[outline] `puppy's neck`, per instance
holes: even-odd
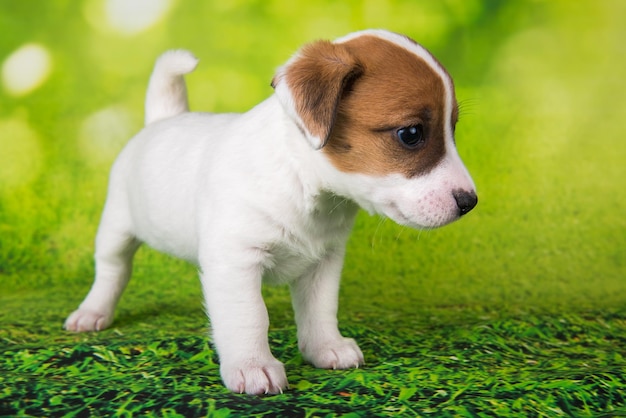
[[[351,220],[357,213],[359,206],[351,200],[345,197],[339,195],[331,191],[322,190],[314,199],[314,205],[313,214],[320,216],[329,216],[346,220]]]

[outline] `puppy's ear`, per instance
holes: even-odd
[[[327,142],[333,127],[339,103],[345,88],[364,72],[361,65],[343,44],[336,44],[326,41],[318,41],[303,47],[289,62],[279,69],[272,82],[278,98],[287,113],[295,122],[315,149],[321,149]]]

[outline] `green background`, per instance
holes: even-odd
[[[185,341],[197,341],[192,353],[203,352],[207,325],[195,268],[145,248],[138,254],[134,276],[120,304],[113,329],[100,334],[69,335],[60,330],[64,318],[79,304],[91,284],[93,241],[105,194],[109,166],[125,142],[142,127],[144,91],[156,56],[168,48],[187,48],[201,58],[197,70],[186,78],[193,111],[245,111],[273,93],[269,85],[275,70],[303,44],[316,39],[332,39],[363,28],[384,28],[409,35],[432,51],[454,77],[462,110],[456,136],[459,150],[478,187],[479,206],[464,219],[440,230],[416,231],[361,213],[349,243],[340,302],[340,319],[348,334],[365,338],[366,361],[374,368],[354,379],[373,379],[373,370],[409,347],[424,344],[420,353],[441,350],[433,341],[441,339],[452,347],[468,335],[481,335],[477,325],[507,330],[484,338],[524,345],[528,334],[516,328],[539,329],[538,344],[558,337],[559,327],[583,329],[563,338],[571,345],[590,338],[582,352],[598,360],[597,348],[614,356],[596,372],[613,380],[612,392],[594,398],[610,400],[596,405],[560,404],[538,389],[504,397],[502,413],[587,414],[612,411],[624,406],[624,363],[626,283],[626,82],[626,2],[620,0],[542,1],[449,0],[435,1],[77,1],[0,1],[0,63],[2,70],[0,101],[0,343],[4,367],[12,373],[0,397],[2,412],[32,414],[25,397],[37,398],[34,409],[55,413],[98,414],[95,406],[72,407],[84,394],[66,402],[33,383],[46,374],[37,368],[65,349],[99,358],[93,348],[104,342],[120,349],[173,339],[176,354]],[[489,402],[503,385],[473,395],[466,405],[440,380],[449,370],[419,383],[412,378],[386,385],[391,394],[384,405],[367,403],[340,411],[402,411],[408,414],[476,414],[497,409]],[[272,321],[272,340],[290,341],[282,361],[297,357],[289,298],[285,288],[265,288],[265,294]],[[41,72],[40,83],[17,90],[8,64],[21,47],[39,44],[48,60],[38,66],[28,61],[17,73]],[[58,367],[66,380],[55,389],[78,386],[91,366],[86,365],[75,373]],[[202,397],[227,400],[213,407],[228,415],[231,401],[216,382]],[[175,406],[132,400],[136,412],[177,410]],[[531,371],[514,382],[572,379]],[[311,378],[292,377],[303,365],[288,370],[290,382],[305,393]],[[326,386],[336,378],[311,368]],[[448,375],[459,384],[476,373],[460,374]],[[203,403],[191,415],[207,414],[211,406]],[[420,391],[429,385],[436,388],[428,395]],[[518,367],[535,367],[524,360]],[[11,383],[24,378],[24,387]],[[389,339],[388,351],[379,346]],[[116,408],[131,398],[120,398]],[[322,398],[316,405],[332,402]]]

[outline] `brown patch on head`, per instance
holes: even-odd
[[[424,59],[394,43],[371,35],[363,35],[341,44],[357,62],[361,63],[363,71],[344,92],[339,104],[335,122],[327,146],[322,150],[334,165],[342,171],[378,175],[398,173],[411,177],[427,173],[445,156],[445,124],[452,130],[457,118],[456,103],[453,98],[452,121],[445,113],[446,90],[442,78]],[[423,143],[413,149],[408,149],[398,140],[397,130],[408,127],[420,127],[423,131]]]
[[[296,112],[304,125],[300,128],[306,129],[311,135],[320,139],[322,147],[326,144],[334,124],[338,105],[343,91],[362,71],[360,64],[344,45],[336,44],[326,41],[319,41],[303,46],[296,58],[287,67],[280,79],[274,79],[271,85],[276,86],[278,82],[286,82],[293,97]]]

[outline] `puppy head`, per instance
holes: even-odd
[[[279,71],[272,83],[284,108],[314,148],[324,155],[336,172],[330,189],[354,200],[368,211],[383,214],[404,225],[425,228],[437,227],[453,221],[471,210],[477,202],[474,185],[455,149],[454,130],[459,115],[452,78],[430,53],[409,38],[385,31],[364,31],[349,35],[332,43],[319,41],[306,46]]]

